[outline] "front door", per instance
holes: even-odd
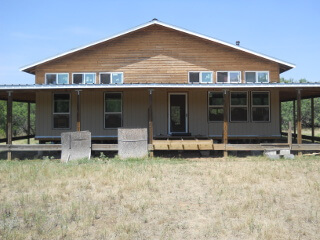
[[[168,122],[169,130],[169,134],[176,133],[187,133],[187,94],[185,93],[170,93],[169,96],[169,124]]]

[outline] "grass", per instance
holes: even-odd
[[[181,159],[132,159],[128,160],[106,159],[84,160],[61,165],[58,161],[41,160],[27,161],[0,161],[0,239],[320,239],[320,160],[315,157],[305,157],[288,160],[271,161],[262,157],[250,158],[213,159],[199,159],[195,160]]]

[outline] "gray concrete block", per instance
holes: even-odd
[[[148,156],[148,133],[147,128],[119,128],[118,131],[118,153],[119,157],[123,159],[128,158],[143,158]]]
[[[290,150],[288,149],[284,149],[280,150],[280,155],[290,155]]]
[[[276,160],[280,159],[280,156],[278,155],[266,155],[269,159]]]
[[[293,159],[296,157],[292,154],[287,154],[282,156],[286,159]]]
[[[61,157],[61,161],[64,162],[86,158],[90,159],[91,155],[91,133],[88,131],[81,131],[79,132],[66,132],[61,134],[61,142],[62,146]]]
[[[265,150],[264,153],[264,155],[269,156],[277,155],[277,151],[275,150]]]

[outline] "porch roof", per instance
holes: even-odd
[[[288,101],[296,99],[296,94],[297,90],[302,90],[302,98],[320,97],[320,83],[243,83],[239,84],[235,83],[220,83],[196,84],[198,83],[190,84],[182,84],[172,83],[168,84],[164,83],[155,83],[149,84],[133,83],[131,84],[74,84],[52,85],[43,84],[21,85],[0,85],[0,100],[7,100],[7,92],[12,91],[14,92],[13,99],[14,101],[35,102],[35,92],[39,91],[54,90],[74,90],[97,89],[168,89],[172,90],[193,89],[222,90],[229,90],[233,91],[238,90],[273,90],[278,89],[280,92],[280,101]]]

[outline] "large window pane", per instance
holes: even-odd
[[[58,84],[68,84],[69,83],[68,78],[68,74],[58,74]]]
[[[269,82],[268,75],[268,73],[266,72],[259,72],[258,75],[258,82],[261,83],[265,83]]]
[[[247,108],[245,107],[231,107],[231,121],[247,121]]]
[[[210,92],[209,95],[209,105],[223,105],[223,93],[221,92]]]
[[[191,83],[195,82],[199,82],[200,80],[200,75],[199,74],[201,73],[197,72],[190,72],[189,75],[189,82]]]
[[[49,84],[56,84],[56,74],[46,74],[46,83]]]
[[[121,127],[122,123],[121,122],[121,114],[105,114],[105,128],[116,128]]]
[[[217,75],[217,82],[223,83],[224,82],[228,82],[228,72],[218,72]]]
[[[53,124],[53,128],[59,129],[68,128],[69,128],[69,114],[54,114]]]
[[[254,92],[253,94],[252,92],[252,104],[255,105],[269,105],[269,94],[265,92],[265,93]]]
[[[247,105],[247,93],[231,93],[231,105]]]
[[[76,84],[82,84],[83,82],[83,74],[73,74],[73,83]]]
[[[222,107],[209,107],[209,121],[223,121],[224,116],[223,114],[224,112]]]
[[[69,113],[70,94],[54,94],[54,113]]]
[[[269,107],[253,107],[252,110],[252,120],[255,121],[269,121]]]
[[[122,104],[121,93],[106,93],[105,96],[105,112],[121,112]]]
[[[229,73],[230,75],[230,82],[232,83],[236,83],[240,82],[240,72],[231,72]]]
[[[256,81],[256,73],[254,72],[247,72],[245,73],[246,83],[255,83]]]
[[[123,74],[121,73],[112,73],[112,83],[115,84],[121,84],[123,81]]]
[[[202,79],[202,82],[205,83],[211,83],[212,81],[212,73],[210,72],[203,72],[201,73],[202,77],[201,75]]]

